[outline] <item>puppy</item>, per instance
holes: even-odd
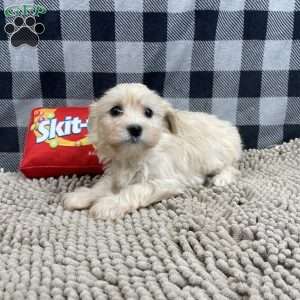
[[[90,208],[90,213],[95,217],[101,219],[115,219],[121,217],[126,213],[184,192],[189,187],[196,187],[203,184],[207,175],[213,175],[212,181],[215,186],[223,186],[231,183],[238,173],[236,166],[242,152],[241,140],[237,129],[227,122],[223,121],[212,115],[198,112],[177,111],[157,94],[141,84],[120,84],[106,92],[104,96],[90,107],[89,128],[89,140],[94,146],[101,160],[111,161],[100,181],[90,188],[82,187],[70,193],[65,194],[64,201],[65,208],[69,210]]]

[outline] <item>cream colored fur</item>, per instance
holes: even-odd
[[[70,210],[90,208],[90,212],[94,217],[102,219],[115,219],[121,217],[126,213],[184,192],[187,187],[192,187],[202,185],[207,175],[215,175],[212,179],[214,185],[221,186],[230,184],[235,178],[238,173],[236,165],[241,156],[242,151],[241,140],[237,129],[228,122],[206,113],[181,111],[176,110],[159,96],[142,84],[120,84],[106,92],[105,96],[90,106],[90,140],[94,145],[100,158],[106,161],[111,161],[103,177],[92,188],[81,188],[65,195],[64,202],[65,208]],[[131,143],[127,127],[133,124],[141,125],[143,131],[140,140],[136,143]],[[123,114],[119,116],[110,116],[110,109],[116,105],[122,106]],[[145,107],[154,110],[151,118],[145,116]]]

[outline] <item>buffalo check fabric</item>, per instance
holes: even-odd
[[[238,126],[246,148],[259,148],[268,147],[300,136],[300,0],[264,0],[260,1],[244,0],[181,1],[177,0],[160,1],[150,0],[58,0],[38,1],[0,0],[0,7],[0,167],[12,171],[17,169],[22,152],[28,118],[31,110],[39,106],[51,107],[71,105],[87,105],[107,89],[120,82],[142,82],[158,92],[179,109],[209,112],[229,121]],[[12,47],[10,38],[4,30],[5,23],[14,22],[14,17],[5,17],[4,10],[11,5],[22,5],[26,3],[43,5],[48,11],[35,19],[44,25],[45,31],[39,35],[39,44],[34,47],[27,45]]]

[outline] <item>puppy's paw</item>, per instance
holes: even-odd
[[[194,176],[192,177],[187,180],[187,184],[185,184],[189,187],[194,188],[198,188],[204,184],[205,180],[204,176]]]
[[[230,184],[235,181],[236,177],[239,172],[238,170],[232,167],[228,167],[220,172],[220,173],[216,175],[212,178],[212,182],[215,186],[222,187]]]
[[[229,184],[233,181],[233,178],[229,177],[231,176],[226,176],[219,174],[212,178],[212,183],[216,186],[221,187],[225,186]]]
[[[77,205],[77,203],[79,200],[77,194],[76,196],[76,192],[72,192],[64,194],[62,198],[63,200],[64,209],[71,211],[75,210]]]
[[[64,208],[71,211],[79,209],[84,209],[90,207],[94,199],[91,194],[89,188],[85,187],[81,187],[73,192],[67,193],[63,195],[63,198]]]
[[[103,198],[92,206],[90,210],[90,215],[97,219],[106,220],[114,220],[118,218],[122,218],[125,214],[127,212],[130,210],[130,207],[121,202],[119,198],[115,196],[109,196]]]

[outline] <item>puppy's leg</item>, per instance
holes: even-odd
[[[221,170],[220,173],[216,174],[212,179],[213,184],[216,186],[224,186],[229,184],[233,182],[236,178],[240,171],[232,166],[227,166],[227,167]]]
[[[118,194],[113,195],[104,197],[98,201],[91,207],[90,212],[94,217],[105,220],[108,219],[115,219],[123,216],[125,213],[133,211],[141,207],[145,207],[151,204],[176,195],[183,193],[185,186],[179,180],[173,179],[167,179],[163,180],[154,180],[144,183],[131,185],[124,189]]]
[[[93,186],[90,188],[85,187],[81,187],[77,189],[73,192],[67,193],[63,196],[64,206],[65,209],[70,210],[84,209],[88,208],[98,199],[104,196],[111,194],[111,176],[105,175]]]
[[[63,195],[64,207],[66,209],[71,211],[74,210],[84,209],[90,207],[92,203],[94,200],[93,193],[91,193],[91,189],[86,187],[80,187],[73,192],[67,193]]]

